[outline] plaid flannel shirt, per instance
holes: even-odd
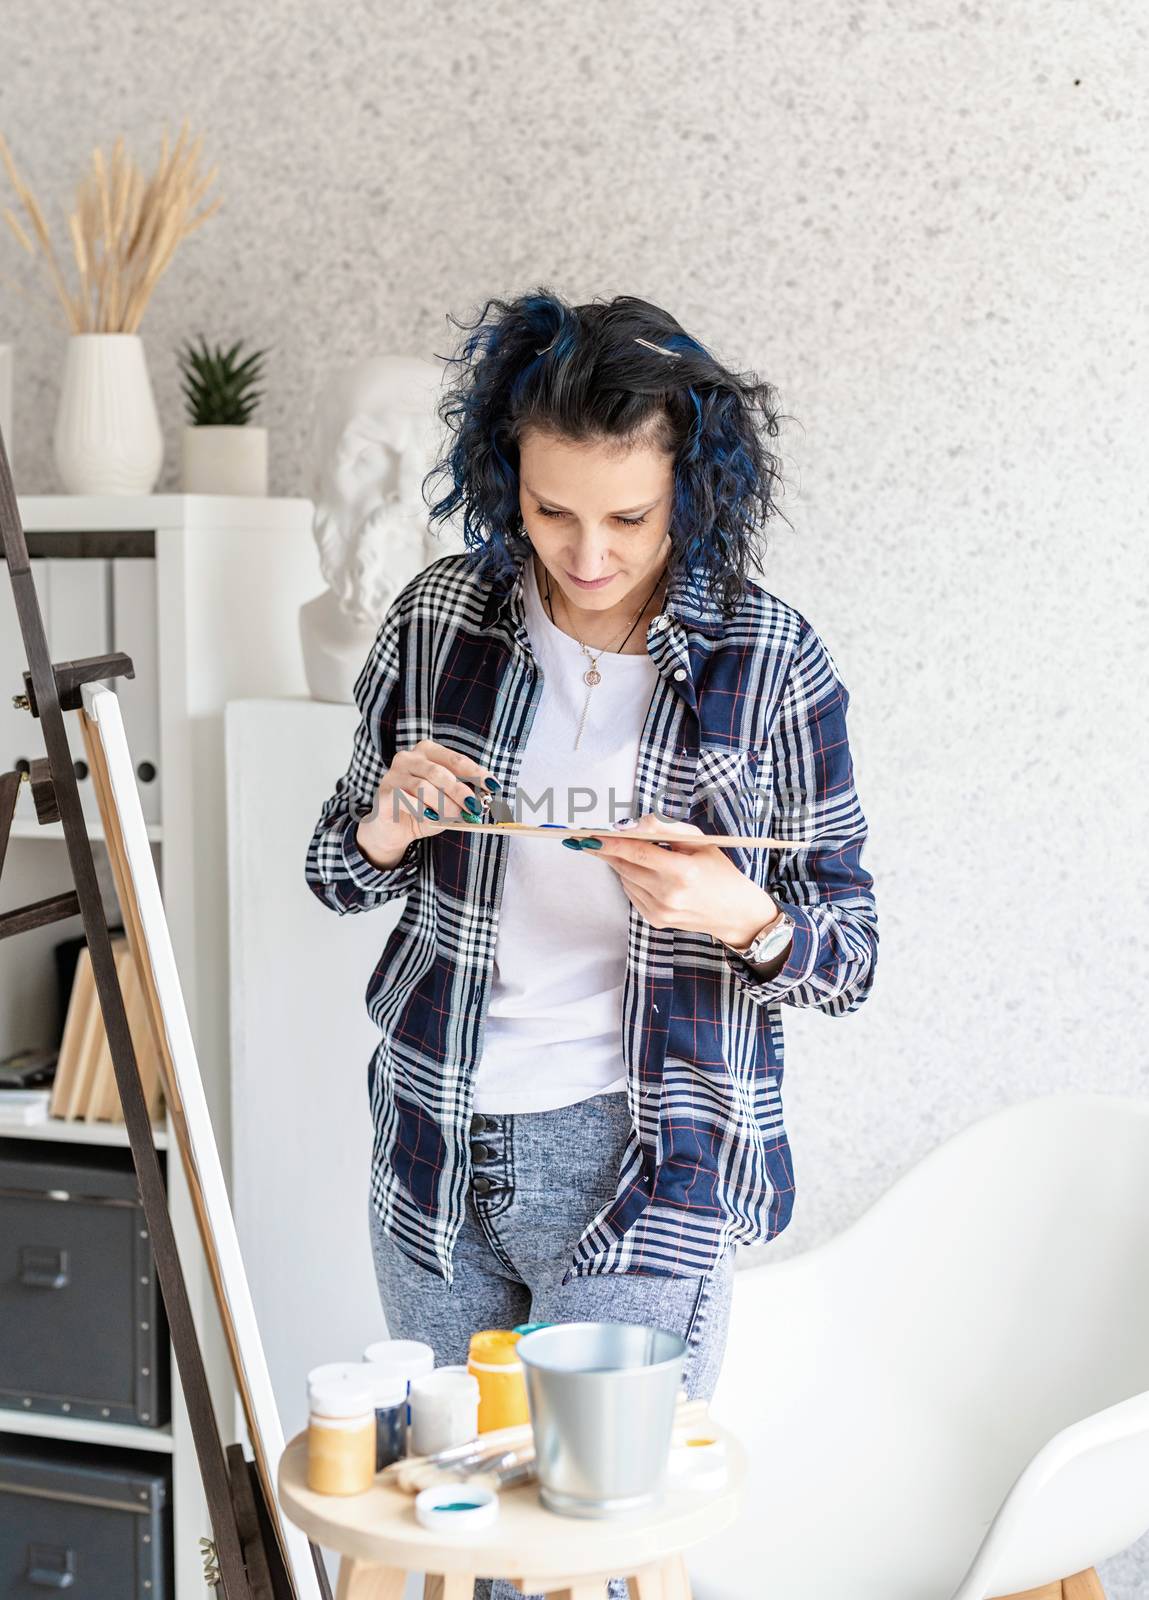
[[[751,1245],[773,1238],[790,1219],[795,1185],[781,1099],[784,1003],[844,1016],[869,994],[877,961],[877,920],[871,877],[859,859],[868,829],[855,790],[846,726],[848,692],[826,647],[800,612],[754,583],[729,621],[678,574],[646,633],[658,675],[639,746],[635,791],[640,807],[717,831],[813,841],[793,850],[728,850],[740,869],[770,892],[794,920],[793,941],[782,969],[768,979],[709,934],[652,926],[630,905],[620,1040],[632,1126],[613,1198],[587,1225],[564,1277],[633,1272],[667,1276],[705,1274],[731,1243]],[[394,867],[378,868],[360,851],[354,834],[397,750],[426,737],[466,754],[495,776],[512,806],[520,763],[543,684],[524,623],[522,557],[511,577],[480,582],[462,554],[449,554],[418,571],[392,602],[354,687],[361,716],[347,770],[322,808],[305,856],[307,883],[338,914],[365,912],[403,895],[407,900],[369,979],[366,1005],[382,1036],[367,1069],[374,1134],[370,1197],[386,1231],[409,1258],[452,1283],[452,1248],[465,1214],[474,1074],[481,1055],[507,852],[515,843],[482,826],[414,840]]]

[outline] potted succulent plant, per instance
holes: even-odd
[[[178,357],[190,423],[183,430],[183,486],[184,492],[266,496],[268,487],[268,447],[266,427],[251,426],[248,420],[264,392],[255,387],[262,377],[262,362],[267,350],[256,351],[240,360],[243,341],[238,341],[228,350],[210,350],[201,333],[199,350],[186,342]]]

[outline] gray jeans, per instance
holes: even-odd
[[[526,1321],[628,1321],[675,1330],[688,1341],[682,1381],[690,1397],[710,1399],[716,1385],[726,1341],[734,1266],[733,1246],[710,1274],[667,1277],[638,1274],[611,1274],[576,1278],[562,1285],[580,1235],[601,1206],[614,1195],[630,1122],[625,1092],[618,1091],[543,1112],[484,1114],[485,1128],[475,1136],[485,1149],[474,1161],[474,1172],[492,1180],[484,1194],[468,1189],[464,1221],[454,1247],[453,1287],[403,1254],[383,1232],[372,1206],[369,1223],[380,1298],[390,1337],[422,1339],[433,1346],[437,1364],[465,1364],[471,1332],[488,1327],[509,1328]],[[520,1593],[508,1580],[478,1579],[473,1600],[521,1600]],[[610,1600],[627,1600],[628,1588],[622,1577],[610,1580]]]

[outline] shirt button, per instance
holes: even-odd
[[[681,681],[687,677],[686,669],[680,668],[673,673],[675,680]]]
[[[663,631],[669,624],[669,618],[664,614],[658,614],[652,620],[652,624],[655,631]]]

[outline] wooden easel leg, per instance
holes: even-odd
[[[407,1574],[401,1570],[346,1556],[341,1557],[335,1600],[402,1600]],[[466,1599],[471,1600],[471,1590]]]
[[[450,1574],[426,1574],[424,1583],[423,1600],[473,1600],[475,1579],[474,1575]]]

